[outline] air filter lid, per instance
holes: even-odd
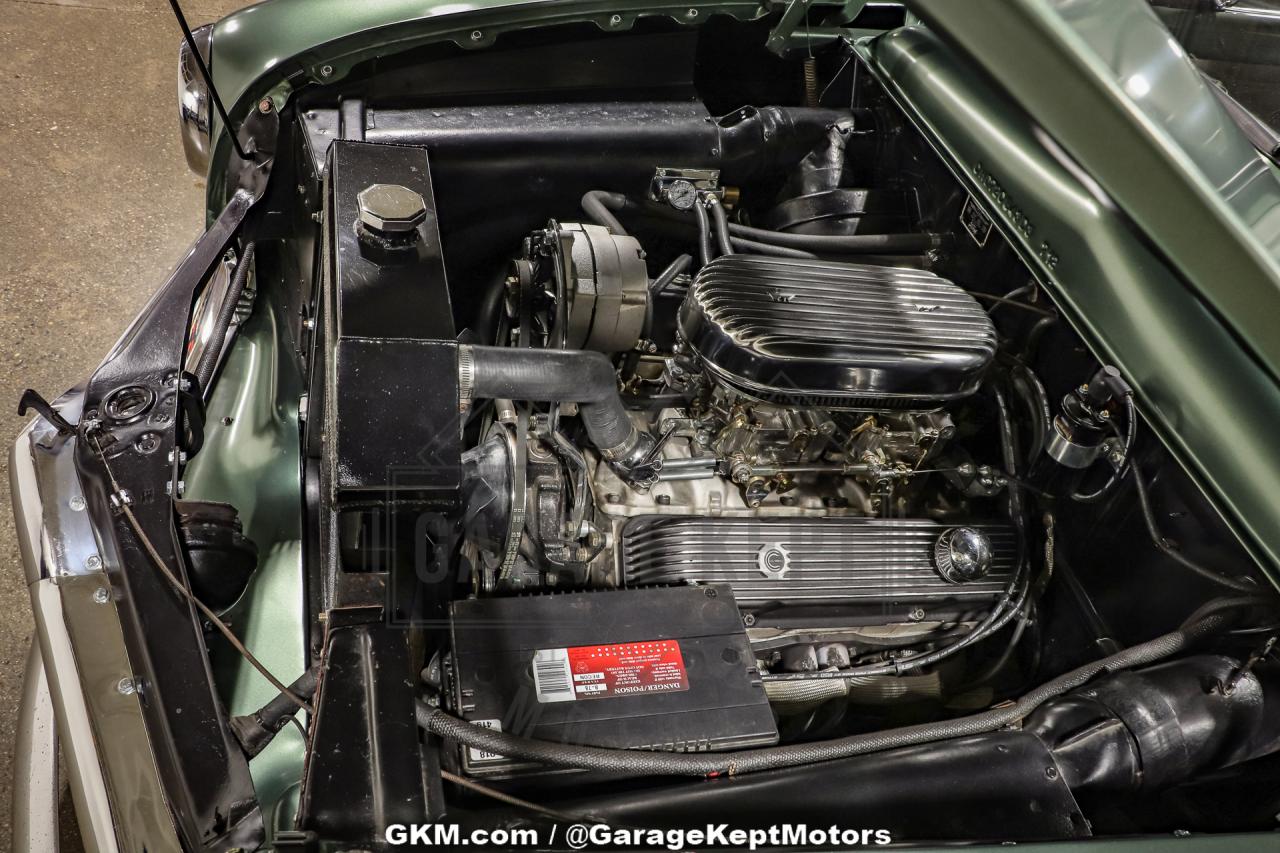
[[[986,313],[972,297],[950,281],[926,271],[861,264],[736,254],[715,259],[700,269],[680,309],[679,326],[683,337],[713,376],[751,396],[785,404],[850,409],[929,409],[975,392],[996,349],[995,330]]]

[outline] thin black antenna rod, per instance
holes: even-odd
[[[233,146],[238,156],[243,160],[249,159],[240,142],[214,84],[211,74],[195,43],[191,30],[177,0],[168,0],[182,30],[184,38],[197,64],[199,70],[208,88],[210,95],[222,121],[230,137]]]

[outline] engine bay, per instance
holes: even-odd
[[[654,21],[613,37],[574,26],[514,36],[485,54],[445,49],[358,70],[346,83],[305,91],[283,116],[283,144],[295,156],[276,237],[256,242],[259,309],[277,318],[299,379],[308,675],[292,687],[313,705],[296,825],[322,839],[374,844],[371,826],[445,819],[491,828],[562,815],[656,827],[712,818],[749,825],[832,819],[888,826],[903,840],[1017,841],[1271,826],[1275,800],[1241,793],[1280,773],[1273,591],[1247,550],[1145,417],[1133,382],[1100,353],[1045,271],[1058,261],[1047,241],[1037,261],[1005,238],[1010,211],[993,211],[921,118],[894,97],[896,83],[844,41],[808,59],[781,58],[765,50],[763,23],[715,20],[694,33]],[[286,704],[235,718],[241,740],[261,748],[296,709]],[[302,284],[268,293],[269,279]]]

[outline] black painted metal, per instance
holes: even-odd
[[[461,474],[461,433],[457,376],[457,346],[443,261],[428,156],[425,149],[342,140],[330,148],[321,335],[312,362],[313,377],[308,409],[308,452],[321,454],[321,551],[326,555],[323,608],[342,603],[392,604],[389,618],[412,618],[412,606],[385,598],[401,568],[427,568],[437,555],[422,553],[425,536],[411,537],[417,525],[433,523],[429,517],[456,504]],[[426,218],[416,229],[390,243],[360,229],[358,195],[372,184],[400,184],[420,194],[427,206]]]
[[[357,492],[391,492],[453,502],[460,478],[460,436],[456,346],[427,156],[423,149],[343,141],[333,145],[330,166],[331,197],[325,347],[328,379],[324,404],[328,485],[326,497],[336,503]],[[388,255],[358,235],[358,194],[367,187],[377,183],[402,185],[421,194],[427,205],[427,217],[412,233],[406,250]]]
[[[102,446],[118,485],[126,492],[146,537],[178,577],[189,583],[177,536],[171,492],[177,489],[184,425],[180,371],[190,310],[196,295],[248,219],[266,188],[279,123],[275,111],[254,112],[240,129],[253,143],[251,161],[232,157],[237,188],[215,222],[195,243],[88,382],[76,462],[96,528],[120,562],[106,565],[117,600],[131,665],[142,684],[142,707],[153,752],[181,838],[188,848],[255,847],[263,836],[262,820],[245,758],[227,728],[224,708],[215,692],[202,630],[194,607],[166,582],[127,521],[109,510],[112,487],[97,449]],[[153,401],[123,420],[107,416],[102,403],[117,389],[130,386],[145,388]]]
[[[323,668],[297,820],[298,830],[313,831],[326,840],[382,849],[382,831],[391,824],[412,824],[427,820],[418,730],[414,715],[414,685],[416,681],[409,644],[411,633],[381,624],[379,608],[350,608],[330,611]]]

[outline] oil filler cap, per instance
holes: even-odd
[[[991,540],[985,533],[970,527],[954,527],[943,532],[936,541],[934,548],[934,561],[937,572],[945,580],[951,583],[963,583],[983,578],[991,571],[993,552]]]

